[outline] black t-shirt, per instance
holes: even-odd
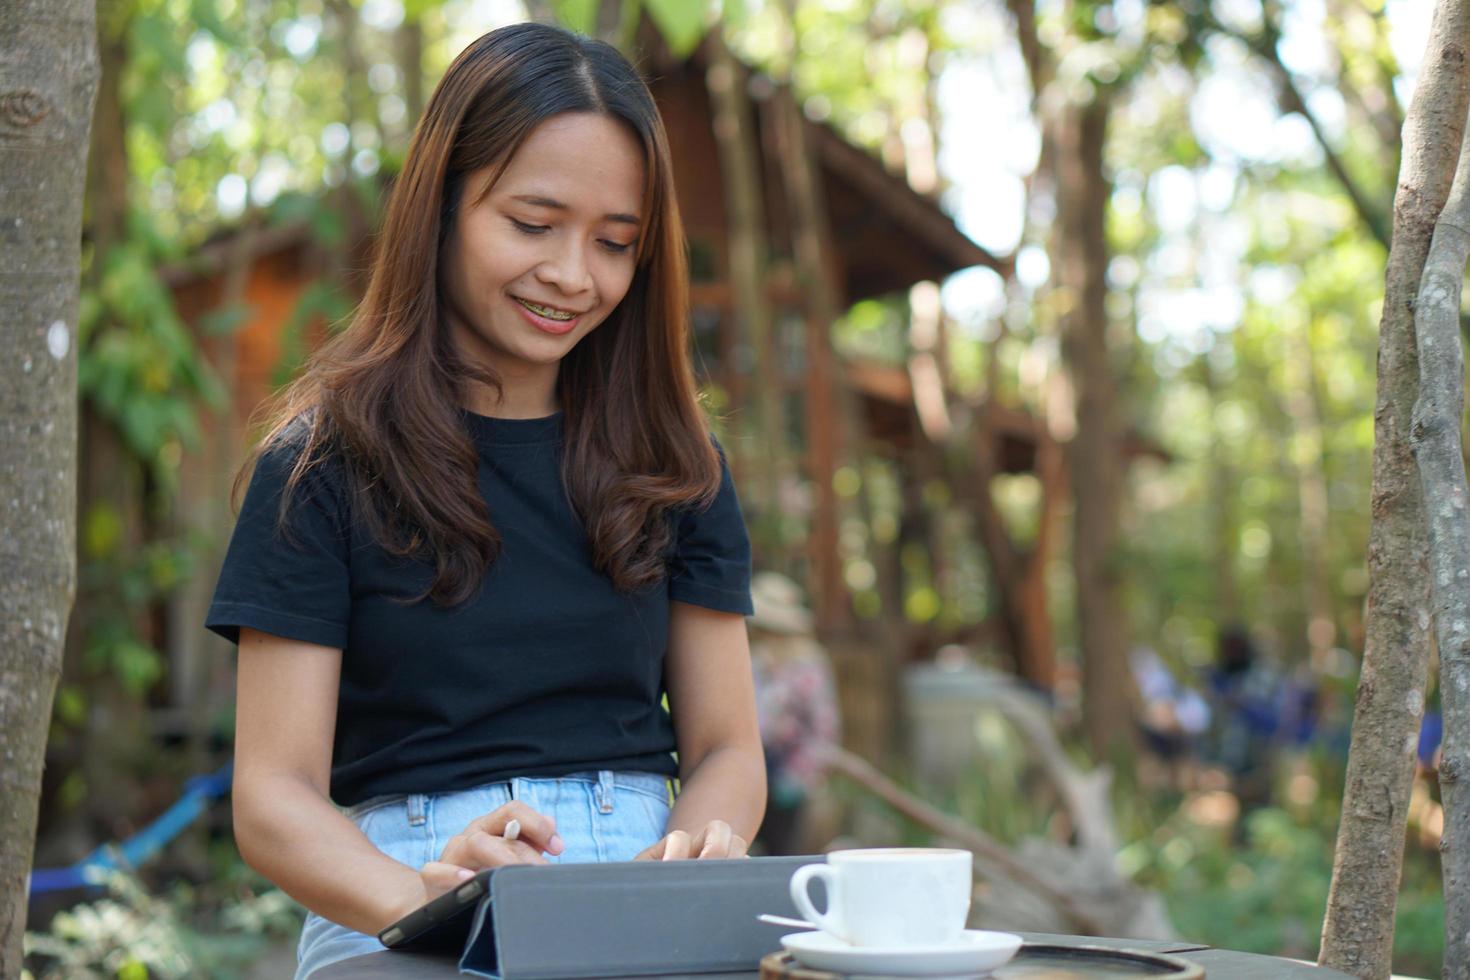
[[[524,421],[464,414],[479,454],[478,483],[503,546],[475,596],[453,608],[402,600],[426,589],[434,574],[430,560],[395,559],[374,542],[352,515],[340,465],[316,467],[300,485],[289,509],[288,536],[277,531],[279,499],[299,446],[279,446],[261,456],[241,509],[205,625],[236,643],[242,627],[343,650],[330,794],[343,807],[381,794],[452,791],[518,776],[546,776],[612,768],[676,775],[672,722],[661,704],[670,600],[749,615],[750,544],[724,457],[721,488],[711,507],[673,514],[677,530],[664,582],[634,595],[620,593],[591,563],[586,532],[570,506],[561,478],[562,428],[560,415]]]

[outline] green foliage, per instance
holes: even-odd
[[[197,891],[186,885],[176,885],[164,896],[151,895],[138,879],[116,871],[104,877],[109,897],[57,913],[46,932],[28,932],[24,938],[28,980],[135,980],[209,977],[213,980],[232,980],[243,975],[270,940],[280,941],[300,930],[300,910],[284,893],[246,875],[221,906],[201,909]]]
[[[101,257],[102,268],[99,286],[83,294],[78,384],[82,396],[119,429],[129,450],[149,467],[152,478],[168,492],[176,486],[176,469],[183,450],[197,447],[200,433],[196,413],[199,403],[222,409],[225,402],[224,389],[202,357],[195,341],[176,313],[171,293],[158,277],[158,256],[149,243],[130,239]]]
[[[699,0],[639,0],[660,30],[673,53],[679,57],[687,56],[697,46],[711,23],[709,3]]]
[[[558,20],[568,28],[586,34],[595,34],[597,25],[598,0],[553,0],[553,9]]]
[[[1126,847],[1119,860],[1142,882],[1166,895],[1171,918],[1182,935],[1202,943],[1246,951],[1308,959],[1316,958],[1332,871],[1333,827],[1281,809],[1263,809],[1248,815],[1244,843],[1233,842],[1228,830],[1194,824],[1181,811],[1150,835]],[[1396,916],[1394,965],[1396,971],[1417,976],[1438,975],[1443,954],[1443,905],[1435,856],[1410,846]]]

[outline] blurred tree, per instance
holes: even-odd
[[[760,525],[752,529],[758,546],[778,556],[784,551],[780,537],[780,487],[791,474],[786,444],[782,386],[774,381],[782,377],[774,318],[768,295],[769,234],[765,226],[765,193],[762,183],[759,131],[748,91],[750,72],[730,51],[721,31],[714,31],[705,43],[708,57],[706,79],[714,116],[712,125],[719,152],[729,222],[728,265],[738,334],[754,353],[755,377],[764,381],[745,391],[743,372],[734,373],[740,387],[729,394],[737,404],[748,400],[753,407],[751,435],[760,455],[759,483],[752,497]]]
[[[1373,492],[1367,634],[1352,732],[1352,741],[1320,962],[1364,978],[1383,978],[1391,972],[1393,914],[1400,881],[1408,801],[1425,690],[1429,623],[1425,507],[1411,458],[1410,423],[1419,385],[1413,309],[1434,225],[1449,193],[1470,104],[1470,67],[1463,41],[1470,33],[1470,2],[1442,0],[1436,4],[1425,60],[1405,124],[1403,160],[1395,202],[1394,234],[1388,260],[1381,320],[1372,482]]]
[[[0,209],[10,226],[0,242],[0,290],[6,311],[3,339],[11,354],[0,368],[0,390],[7,392],[0,422],[0,499],[5,500],[0,538],[7,573],[0,589],[0,751],[5,759],[0,797],[0,976],[19,976],[46,733],[75,586],[76,364],[82,199],[89,128],[97,81],[94,4],[89,0],[20,0],[0,6],[0,61],[8,70],[0,86]]]
[[[1059,77],[1058,58],[1087,44],[1101,42],[1095,27],[1097,5],[1072,1],[1055,14],[1066,26],[1052,33],[1059,38],[1060,54],[1042,41],[1032,0],[1009,0],[1020,46],[1030,76],[1042,129],[1041,165],[1053,193],[1056,218],[1052,228],[1053,304],[1068,372],[1076,395],[1075,432],[1066,449],[1074,504],[1072,548],[1082,669],[1083,726],[1096,759],[1131,750],[1135,727],[1135,694],[1128,663],[1129,627],[1121,595],[1123,567],[1119,545],[1127,463],[1124,443],[1125,423],[1110,341],[1107,274],[1112,254],[1105,229],[1112,188],[1105,170],[1104,155],[1120,66],[1104,54],[1096,71],[1072,69]]]
[[[1458,328],[1466,264],[1470,251],[1470,146],[1461,145],[1454,183],[1434,231],[1414,309],[1414,324],[1419,377],[1411,440],[1426,504],[1428,523],[1429,570],[1432,587],[1436,644],[1439,651],[1445,721],[1444,758],[1440,768],[1445,817],[1443,844],[1447,947],[1444,976],[1459,979],[1470,977],[1470,795],[1461,775],[1470,770],[1470,672],[1466,633],[1470,615],[1470,517],[1461,432],[1465,390],[1464,364]]]

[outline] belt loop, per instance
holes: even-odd
[[[600,813],[607,814],[614,812],[615,785],[614,774],[612,770],[599,770],[598,775],[598,780],[596,788],[596,799]]]
[[[410,826],[422,826],[426,821],[426,794],[410,794],[407,799],[407,810],[408,822]]]

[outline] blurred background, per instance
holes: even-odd
[[[1174,935],[1236,949],[1315,958],[1330,873],[1363,628],[1378,314],[1403,116],[1425,40],[1430,5],[1412,0],[431,0],[98,0],[102,80],[93,124],[83,264],[78,594],[50,736],[28,939],[35,976],[278,976],[287,969],[300,912],[237,858],[225,791],[232,732],[233,649],[201,627],[233,516],[229,497],[260,400],[295,373],[313,346],[346,323],[363,286],[379,212],[429,91],[455,54],[482,32],[526,18],[557,22],[616,43],[644,70],[668,126],[689,245],[694,355],[709,413],[730,456],[755,546],[757,611],[752,636],[772,785],[765,853],[944,839],[974,848],[982,880],[975,920],[984,926],[1142,936]],[[1441,960],[1437,696],[1430,691],[1400,896],[1395,969],[1436,976]],[[65,872],[90,856],[123,869],[105,890]]]

